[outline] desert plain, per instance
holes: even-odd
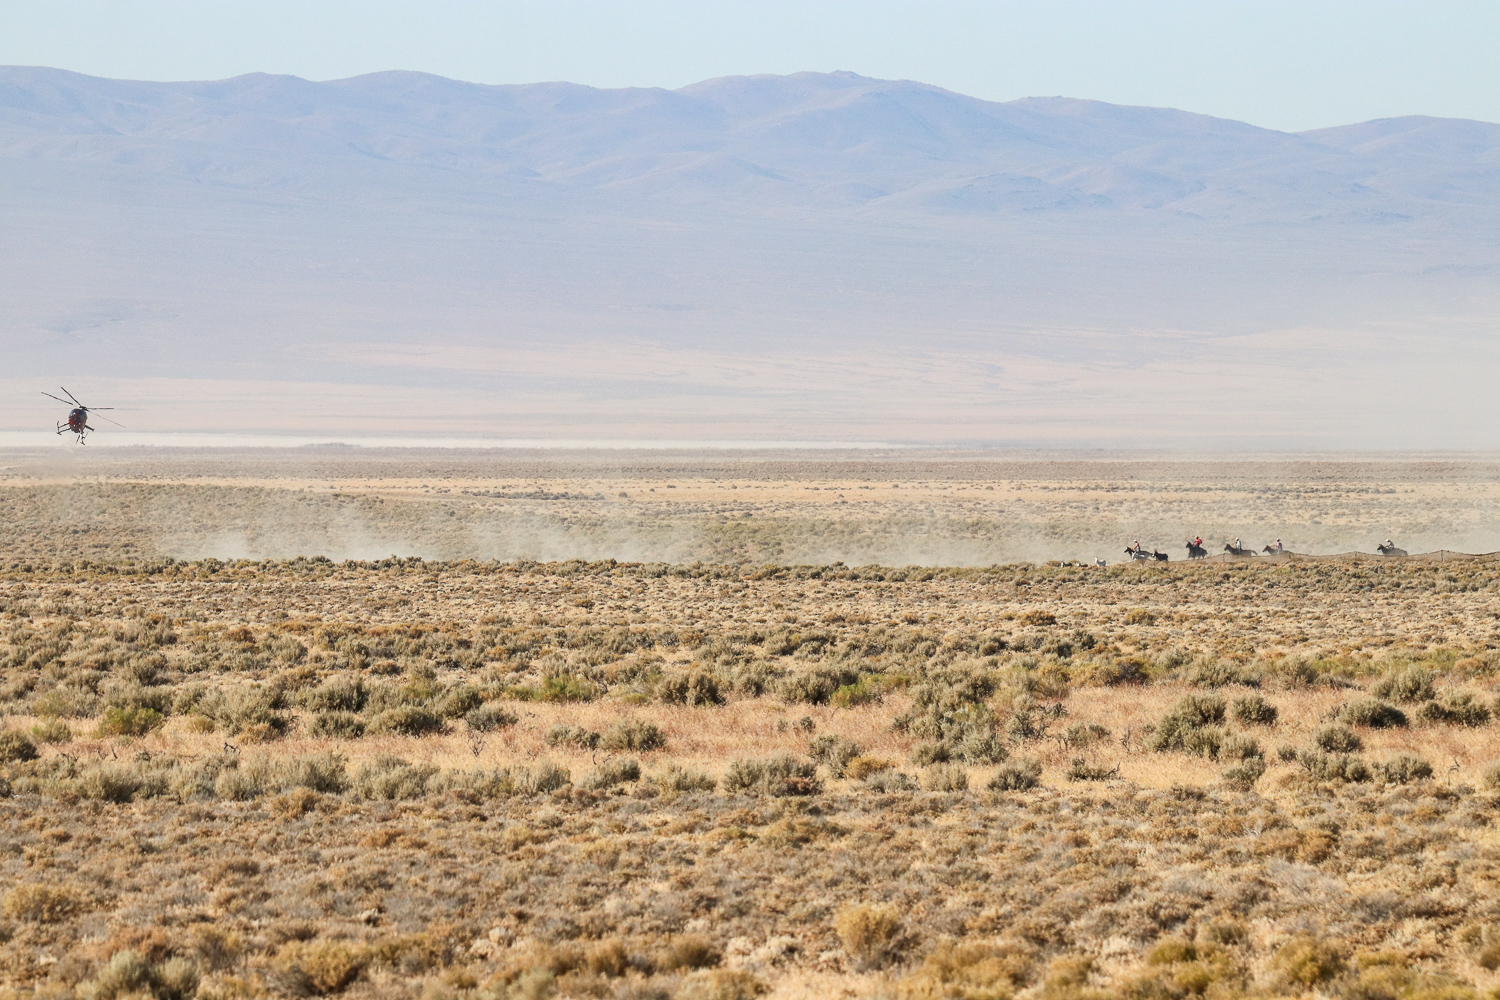
[[[17,450],[0,453],[0,980],[11,996],[69,997],[659,997],[1163,998],[1315,995],[1393,999],[1486,997],[1500,985],[1500,704],[1500,459],[1331,456],[1240,459],[943,453],[390,452],[331,447],[291,451]],[[1201,533],[1214,554],[1235,537],[1257,550],[1279,538],[1293,555],[1184,560],[1183,540]],[[1135,539],[1171,558],[1131,563],[1120,551]],[[1412,555],[1376,556],[1388,537]]]

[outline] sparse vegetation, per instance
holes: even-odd
[[[1319,993],[1354,1000],[1456,999],[1489,991],[1499,964],[1490,840],[1500,783],[1489,699],[1500,676],[1499,561],[1295,562],[952,568],[786,564],[749,558],[781,542],[761,510],[706,537],[733,557],[693,564],[291,559],[178,561],[87,542],[19,540],[0,563],[0,862],[0,965],[13,989],[46,998],[258,1000],[270,996],[730,998],[833,988],[841,974],[872,976],[891,997],[1182,1000]],[[38,523],[30,487],[11,487],[6,501]],[[1276,628],[1250,628],[1245,619],[1274,607]]]

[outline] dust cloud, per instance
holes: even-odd
[[[1296,554],[1368,552],[1388,537],[1412,553],[1446,549],[1479,553],[1500,550],[1500,460],[1479,456],[1427,460],[1405,457],[1332,456],[1216,462],[1190,457],[1027,455],[952,452],[923,454],[776,454],[439,452],[434,450],[143,450],[86,456],[16,451],[0,455],[5,547],[16,556],[268,559],[321,556],[342,561],[413,555],[435,560],[617,560],[626,562],[971,566],[1052,559],[1117,562],[1131,541],[1183,559],[1185,539],[1201,534],[1213,554],[1236,537],[1254,550],[1278,540]]]

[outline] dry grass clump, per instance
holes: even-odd
[[[0,898],[0,913],[15,919],[36,923],[48,924],[61,922],[87,909],[87,898],[78,889],[68,886],[29,882],[15,885]]]
[[[833,925],[843,949],[854,961],[856,968],[863,970],[883,968],[897,958],[902,946],[902,927],[899,914],[893,907],[855,904],[843,908],[834,916]]]

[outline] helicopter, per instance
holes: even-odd
[[[46,392],[41,394],[75,408],[70,410],[66,422],[59,422],[56,426],[58,435],[68,432],[75,434],[78,444],[84,444],[87,433],[94,430],[88,423],[90,413],[97,410],[112,409],[114,407],[88,407],[81,403],[64,387],[59,388],[69,398],[65,400]],[[106,417],[100,418],[123,429],[123,425]]]

